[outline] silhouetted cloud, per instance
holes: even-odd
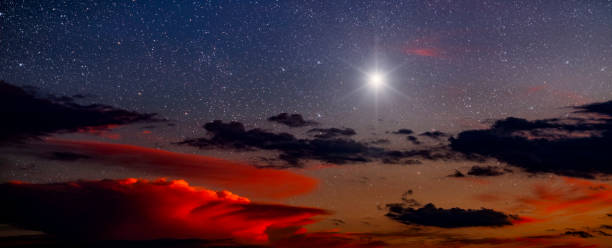
[[[86,155],[68,151],[58,151],[56,152],[52,152],[47,158],[54,160],[67,161],[74,161],[84,159],[89,159],[93,157]]]
[[[564,233],[564,235],[569,236],[574,236],[584,238],[589,238],[593,237],[593,235],[587,232],[583,231],[568,231]]]
[[[420,134],[418,135],[428,137],[434,139],[440,139],[446,137],[450,136],[449,135],[440,131],[427,131]]]
[[[295,114],[281,113],[277,115],[269,117],[268,121],[280,123],[293,128],[294,127],[301,127],[306,126],[317,125],[318,123],[314,121],[308,120],[304,120],[304,118],[299,114]]]
[[[292,135],[287,133],[273,133],[260,129],[245,130],[244,125],[238,122],[223,123],[224,122],[218,120],[205,124],[204,127],[212,136],[211,138],[203,138],[189,139],[178,143],[185,144],[202,148],[226,148],[242,150],[254,149],[273,150],[282,151],[278,158],[292,165],[297,165],[301,159],[314,159],[332,163],[342,164],[348,162],[364,162],[369,161],[369,156],[383,153],[383,149],[370,147],[364,144],[348,139],[299,139]]]
[[[412,190],[407,190],[409,191],[404,192],[401,197],[402,203],[400,203],[400,206],[403,207],[420,207],[421,205],[416,199],[408,197],[414,194]],[[389,206],[388,204],[387,206]]]
[[[0,122],[0,142],[9,142],[46,135],[57,132],[72,132],[83,128],[104,126],[109,125],[120,125],[138,122],[147,122],[160,121],[161,119],[156,118],[156,114],[146,114],[120,109],[106,105],[97,104],[85,105],[80,105],[74,102],[72,97],[61,97],[49,96],[45,98],[37,96],[31,91],[0,81],[0,115],[2,119]]]
[[[495,166],[483,166],[473,165],[467,173],[468,175],[477,176],[499,176],[511,171],[510,170]]]
[[[597,103],[576,107],[580,113],[595,113],[602,116],[601,118],[588,117],[574,118],[557,118],[531,121],[512,117],[497,121],[488,129],[463,131],[456,136],[450,138],[450,147],[454,150],[469,155],[475,154],[494,158],[512,165],[524,168],[527,172],[550,172],[562,175],[578,177],[590,177],[594,174],[601,173],[608,174],[612,173],[612,156],[608,147],[612,147],[612,121],[609,109],[612,105],[612,101],[603,103]]]
[[[379,147],[371,146],[366,142],[361,142],[346,138],[326,138],[300,139],[288,133],[275,133],[256,128],[254,129],[246,130],[243,124],[239,122],[224,123],[218,119],[203,126],[209,132],[209,137],[189,139],[177,143],[207,149],[221,149],[250,150],[257,149],[278,151],[282,153],[277,157],[291,165],[299,165],[301,160],[309,159],[338,164],[344,164],[350,162],[368,162],[378,158],[385,163],[402,163],[411,158],[419,158],[435,160],[440,159],[450,159],[459,154],[451,152],[447,149],[430,148],[418,150],[401,151],[389,150]]]
[[[277,204],[255,203],[246,198],[224,191],[214,191],[191,187],[183,180],[167,181],[162,179],[154,181],[131,179],[118,180],[82,181],[48,184],[10,183],[0,184],[0,197],[9,200],[0,205],[0,221],[29,229],[41,230],[46,233],[74,240],[140,240],[170,238],[175,239],[230,239],[247,243],[268,242],[268,230],[276,228],[299,227],[312,221],[311,217],[328,214],[327,211],[315,208],[299,207]]]
[[[612,101],[608,101],[608,102],[595,103],[574,107],[579,110],[577,111],[579,112],[594,113],[602,114],[603,115],[612,116]]]
[[[461,178],[466,176],[461,172],[462,171],[457,170],[454,171],[456,172],[452,174],[447,177],[452,177]]]
[[[495,176],[499,176],[507,173],[511,173],[513,171],[509,169],[496,166],[484,166],[474,165],[467,171],[467,175],[474,176],[482,177]],[[461,178],[467,176],[459,170],[456,169],[454,174],[448,175],[448,177],[452,177]]]
[[[413,131],[410,129],[400,129],[391,133],[396,134],[401,134],[408,135],[413,134]]]
[[[421,143],[418,139],[417,137],[413,136],[408,136],[406,137],[408,141],[409,141],[413,144],[416,145],[420,145]]]
[[[386,216],[396,221],[406,224],[414,224],[426,226],[433,226],[445,228],[473,227],[482,226],[499,227],[501,226],[512,225],[512,220],[518,217],[509,215],[489,209],[484,208],[477,210],[468,209],[468,210],[457,208],[448,209],[436,208],[433,204],[429,203],[421,208],[416,209],[412,207],[406,207],[400,204],[391,204],[387,205],[389,211]]]
[[[314,128],[309,130],[308,129],[308,133],[314,134],[314,137],[324,139],[328,139],[346,136],[351,136],[356,135],[356,133],[353,129],[349,128],[340,129],[338,128]]]
[[[476,156],[462,156],[461,154],[451,151],[442,145],[438,147],[428,147],[410,150],[401,151],[397,150],[386,150],[381,158],[384,163],[395,164],[420,164],[420,161],[412,159],[410,158],[418,158],[430,160],[471,160],[480,161],[480,158]]]

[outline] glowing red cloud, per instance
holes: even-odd
[[[531,223],[540,222],[544,220],[534,218],[521,216],[515,219],[511,220],[512,224],[515,225]]]
[[[107,124],[109,125],[92,126],[80,128],[76,131],[79,133],[84,133],[109,139],[117,140],[121,138],[121,135],[117,133],[112,133],[112,129],[116,129],[116,128],[120,127],[120,125],[114,124]]]
[[[261,169],[248,165],[210,157],[192,154],[185,154],[150,148],[131,145],[117,144],[88,141],[65,140],[55,139],[46,139],[45,149],[64,150],[85,155],[112,165],[134,168],[144,168],[149,172],[201,181],[213,186],[246,192],[255,196],[274,198],[283,198],[306,193],[312,191],[318,183],[315,179],[290,172],[285,170]]]
[[[558,212],[562,212],[566,214],[582,213],[595,210],[606,209],[612,207],[612,187],[604,183],[599,183],[581,179],[571,178],[563,178],[566,187],[560,188],[553,188],[543,185],[536,186],[534,190],[536,197],[523,197],[518,199],[523,203],[533,206],[539,211],[545,214],[553,214]]]
[[[407,54],[429,57],[443,57],[442,50],[435,48],[408,48],[403,51]]]
[[[105,240],[142,240],[166,238],[230,239],[250,243],[265,242],[269,239],[266,231],[276,228],[283,228],[299,226],[312,222],[312,217],[328,213],[320,209],[274,204],[253,203],[249,199],[224,191],[213,191],[190,186],[184,180],[168,181],[162,179],[150,181],[131,178],[120,180],[83,181],[49,184],[34,184],[14,182],[0,185],[0,193],[6,201],[0,206],[0,221],[72,239]]]

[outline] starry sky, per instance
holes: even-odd
[[[2,114],[15,119],[0,134],[0,193],[44,206],[50,201],[36,192],[48,190],[50,183],[65,183],[60,193],[81,196],[69,181],[111,179],[111,181],[82,181],[80,187],[107,194],[129,191],[163,201],[202,187],[206,190],[231,190],[197,202],[214,201],[247,209],[227,220],[245,225],[220,232],[198,227],[194,220],[212,221],[201,216],[187,216],[181,228],[166,229],[170,220],[162,219],[150,222],[150,216],[134,221],[153,225],[149,233],[170,233],[170,237],[130,233],[127,225],[122,235],[85,224],[83,230],[97,230],[94,235],[60,227],[16,229],[21,220],[0,218],[2,237],[38,231],[60,237],[82,235],[92,240],[176,238],[229,239],[236,241],[227,246],[254,244],[280,247],[315,240],[322,246],[337,247],[342,239],[358,247],[482,247],[544,247],[564,244],[570,247],[605,247],[612,244],[612,191],[610,161],[604,151],[612,136],[612,35],[612,1],[462,1],[440,0],[418,1],[140,1],[54,1],[7,1],[0,3],[0,86],[5,99]],[[30,183],[30,200],[14,194],[15,180]],[[65,211],[40,213],[40,220],[72,211],[68,204],[51,208]],[[115,203],[128,209],[147,204],[129,199]],[[174,211],[170,207],[148,211],[155,217]],[[502,216],[487,223],[465,221],[498,215]],[[381,87],[370,86],[374,73],[381,74]],[[257,212],[268,208],[280,212],[281,217]],[[504,143],[513,137],[525,140],[515,146]],[[583,157],[588,165],[570,164]],[[261,222],[250,222],[252,215],[262,217]],[[565,148],[567,157],[555,158]],[[71,201],[92,201],[74,196]],[[269,225],[285,227],[274,232]],[[16,209],[0,209],[8,215]],[[91,208],[86,203],[71,206]],[[72,215],[64,218],[78,223]]]

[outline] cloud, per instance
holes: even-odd
[[[532,208],[532,212],[548,217],[554,216],[557,214],[583,214],[587,212],[607,210],[612,206],[612,188],[609,184],[574,178],[564,177],[561,185],[553,187],[548,184],[536,185],[533,190],[533,196],[523,196],[518,198],[518,201]]]
[[[307,131],[308,133],[315,134],[314,137],[322,139],[328,139],[340,137],[345,136],[351,136],[356,135],[356,133],[353,129],[349,128],[340,129],[338,128],[314,128]]]
[[[494,158],[512,165],[523,168],[530,173],[547,172],[576,177],[591,177],[595,174],[612,174],[612,156],[608,150],[612,143],[612,117],[609,111],[612,101],[603,103],[597,103],[575,107],[578,114],[597,114],[597,117],[587,116],[576,118],[560,118],[528,121],[524,119],[511,117],[497,121],[488,129],[463,131],[456,136],[450,138],[450,147],[454,150],[469,155],[480,155]]]
[[[417,48],[411,49],[413,48],[409,48],[404,50],[405,53],[411,55],[415,55],[427,57],[441,57],[439,58],[445,57],[444,51],[438,48]]]
[[[404,129],[400,129],[391,133],[396,134],[409,135],[415,133],[410,129],[406,129],[402,128]]]
[[[119,166],[127,168],[144,169],[149,173],[156,173],[160,175],[182,177],[220,187],[248,193],[256,196],[274,198],[282,198],[307,193],[313,190],[318,183],[315,179],[284,170],[264,169],[259,169],[247,164],[243,164],[206,156],[172,152],[164,150],[131,145],[117,144],[89,141],[83,141],[56,139],[44,139],[45,142],[40,144],[31,144],[32,151],[40,153],[45,158],[51,154],[57,159],[58,154],[65,161],[71,160],[76,163],[84,161],[91,162],[101,162],[110,166]]]
[[[587,232],[583,231],[568,231],[563,234],[569,236],[574,236],[582,238],[592,238],[593,236],[593,235]]]
[[[411,190],[409,190],[403,193],[401,198],[402,202],[399,206],[402,207],[418,207],[423,206],[417,200],[413,198],[409,198],[409,196],[413,195],[413,191]],[[387,205],[388,207],[390,206],[388,205]]]
[[[449,135],[440,131],[427,131],[420,134],[418,135],[428,137],[434,139],[440,139],[444,137],[448,137]]]
[[[8,223],[29,229],[40,230],[53,235],[70,239],[99,240],[125,240],[174,239],[230,239],[249,243],[268,242],[268,230],[276,228],[298,227],[313,222],[313,217],[328,214],[327,211],[315,208],[299,207],[277,204],[255,203],[246,198],[224,191],[213,191],[194,187],[181,180],[169,181],[162,179],[151,181],[130,178],[121,180],[79,181],[50,184],[33,184],[16,182],[0,184],[0,195],[6,200],[0,207],[0,220],[4,223]]]
[[[454,171],[456,172],[452,174],[447,177],[451,177],[462,178],[466,176],[461,172],[462,171],[457,170]]]
[[[455,155],[446,150],[429,148],[420,150],[399,151],[386,149],[370,145],[366,142],[361,142],[346,138],[328,138],[300,139],[288,133],[275,133],[256,128],[247,130],[241,122],[233,122],[225,123],[219,120],[215,120],[204,125],[210,137],[187,139],[177,143],[207,149],[252,150],[256,149],[276,151],[280,152],[279,159],[293,166],[300,165],[301,160],[318,160],[330,163],[341,164],[352,162],[367,162],[379,159],[385,163],[403,163],[406,158],[447,159]]]
[[[297,165],[301,159],[314,159],[332,163],[342,164],[348,162],[364,162],[368,161],[368,154],[373,153],[381,153],[382,149],[371,148],[364,144],[352,140],[344,139],[299,139],[288,133],[281,133],[277,134],[258,129],[245,130],[244,125],[239,122],[222,123],[224,122],[218,120],[205,124],[204,127],[212,136],[211,138],[199,138],[186,140],[178,143],[204,148],[219,148],[243,150],[256,148],[266,150],[274,150],[281,151],[279,158],[293,165]]]
[[[475,227],[480,226],[496,227],[512,225],[512,220],[518,217],[509,215],[489,209],[484,208],[477,210],[468,209],[468,210],[457,208],[448,209],[436,208],[433,204],[429,203],[421,208],[416,209],[412,207],[406,207],[400,204],[391,204],[387,205],[389,210],[386,216],[396,221],[409,225],[413,224],[427,226],[432,226],[446,228]]]
[[[495,166],[483,166],[473,165],[467,173],[468,175],[477,176],[499,176],[512,171],[510,170]]]
[[[596,113],[609,116],[612,116],[612,101],[607,101],[609,102],[594,103],[576,107],[577,108],[579,112],[588,113]]]
[[[162,121],[154,114],[146,114],[119,109],[111,106],[98,104],[82,105],[75,103],[71,97],[58,97],[50,96],[44,99],[22,88],[0,81],[0,115],[3,119],[0,123],[0,142],[12,142],[46,135],[58,132],[75,132],[80,129],[110,125],[120,125],[138,122],[151,122]]]
[[[55,151],[57,152],[52,152],[47,158],[53,160],[66,161],[70,161],[83,160],[90,159],[93,157],[86,155],[68,151]]]
[[[416,145],[420,145],[421,143],[418,139],[417,137],[413,136],[408,136],[406,137],[408,141],[409,141],[413,144]]]
[[[317,122],[303,119],[302,115],[298,114],[279,113],[278,115],[269,117],[268,121],[280,123],[293,128],[296,127],[300,127],[316,125],[318,124]]]

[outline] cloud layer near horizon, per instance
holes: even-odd
[[[247,192],[253,196],[272,198],[283,198],[311,192],[319,182],[315,179],[285,170],[265,169],[259,169],[249,165],[206,156],[173,152],[164,150],[131,145],[107,143],[91,141],[85,141],[54,139],[48,138],[41,144],[32,144],[33,149],[46,157],[48,153],[55,154],[59,152],[69,152],[71,158],[76,157],[75,163],[82,162],[101,162],[108,165],[139,169],[144,169],[148,172],[152,172],[165,176],[171,176],[201,181],[207,184],[235,191]]]

